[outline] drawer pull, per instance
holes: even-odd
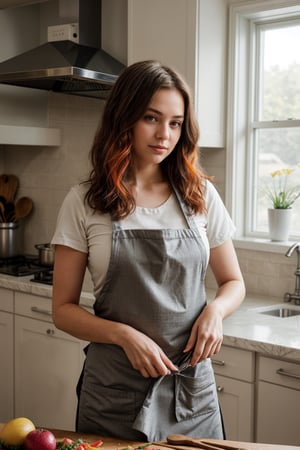
[[[225,361],[214,359],[212,359],[212,364],[218,365],[219,366],[223,366],[225,365]]]
[[[55,333],[56,332],[52,329],[47,329],[46,332],[49,336],[53,336]]]
[[[48,316],[52,316],[52,315],[51,311],[47,310],[34,306],[32,306],[31,309],[32,312],[35,312],[43,314]]]
[[[217,386],[217,392],[219,392],[219,393],[224,391],[224,387],[221,386]]]
[[[298,374],[284,370],[284,369],[281,368],[277,370],[276,373],[281,375],[297,379],[300,379],[300,374]]]

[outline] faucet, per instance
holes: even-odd
[[[293,294],[287,293],[284,296],[284,300],[285,302],[289,302],[293,300],[295,301],[295,304],[300,305],[300,242],[297,242],[289,248],[285,255],[285,256],[290,257],[294,252],[296,249],[298,258],[296,272],[295,270],[296,281],[295,286],[295,290]]]

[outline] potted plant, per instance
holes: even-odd
[[[300,185],[292,186],[289,185],[289,177],[294,173],[296,169],[288,168],[284,168],[271,172],[272,182],[265,190],[266,194],[271,201],[273,207],[268,209],[269,231],[271,240],[278,241],[284,241],[288,240],[289,231],[292,217],[292,206],[300,196]]]

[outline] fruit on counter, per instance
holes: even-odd
[[[0,444],[5,448],[10,448],[15,447],[22,446],[24,442],[26,437],[31,431],[35,430],[35,426],[31,420],[23,417],[19,417],[11,420],[5,424],[0,433]]]
[[[42,428],[38,428],[29,432],[26,437],[23,445],[25,450],[56,450],[56,439],[54,435],[51,431]]]

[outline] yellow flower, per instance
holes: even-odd
[[[300,197],[300,186],[288,187],[288,177],[297,169],[287,168],[284,168],[273,171],[270,176],[274,179],[272,186],[268,186],[265,190],[266,194],[270,199],[275,209],[286,209],[290,208],[295,201]],[[300,168],[300,162],[296,167]]]
[[[282,168],[284,169],[277,170],[271,173],[271,175],[273,178],[278,176],[285,175],[289,175],[293,173],[294,171],[294,169],[286,168]]]

